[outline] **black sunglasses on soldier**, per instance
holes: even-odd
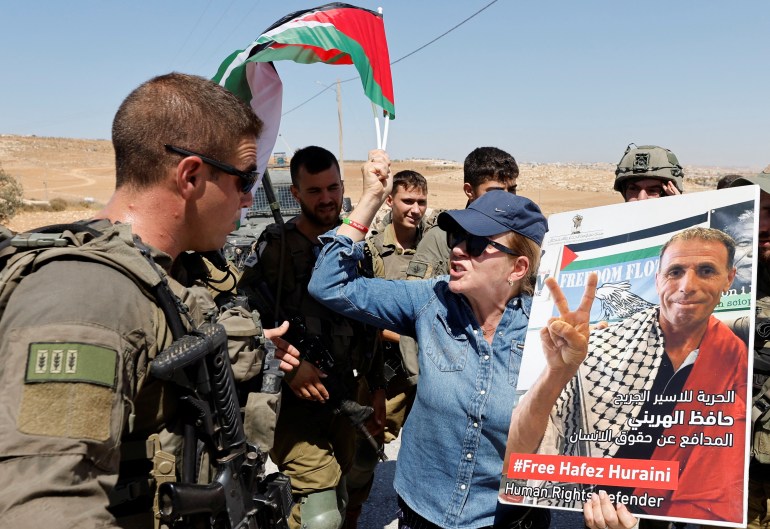
[[[222,171],[228,174],[241,178],[241,190],[244,194],[249,193],[259,179],[259,174],[257,170],[249,171],[242,171],[230,165],[193,151],[167,144],[164,145],[166,150],[183,156],[195,156],[199,158],[205,163]]]

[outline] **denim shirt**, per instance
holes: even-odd
[[[446,276],[429,280],[399,281],[363,278],[357,275],[356,262],[363,257],[362,245],[352,245],[350,238],[330,232],[321,237],[326,244],[319,257],[309,287],[310,294],[334,310],[378,327],[415,337],[419,344],[420,377],[415,402],[403,430],[394,484],[396,491],[413,510],[434,524],[451,529],[472,529],[493,524],[511,413],[517,400],[515,392],[532,297],[524,295],[509,300],[491,345],[484,340],[481,329],[465,297],[451,292]]]

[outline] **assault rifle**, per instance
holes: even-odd
[[[329,405],[333,406],[335,413],[345,416],[370,445],[382,462],[388,460],[383,448],[373,437],[366,427],[365,423],[373,413],[373,408],[369,406],[364,406],[351,399],[342,398],[350,392],[343,382],[334,370],[335,361],[333,356],[324,345],[319,336],[308,334],[303,320],[299,317],[290,318],[289,330],[283,337],[299,350],[303,358],[328,375],[323,382],[329,394]]]
[[[377,454],[381,461],[388,460],[383,448],[373,437],[366,427],[366,422],[373,413],[373,408],[369,406],[363,406],[355,401],[348,398],[350,390],[335,370],[335,359],[333,354],[327,349],[320,336],[308,333],[303,317],[296,316],[289,318],[283,318],[290,322],[288,331],[282,336],[285,340],[295,346],[300,353],[302,360],[308,361],[328,376],[322,380],[329,394],[329,405],[333,407],[335,413],[346,417]],[[274,307],[279,316],[276,320],[276,326],[280,323],[284,315],[279,306],[275,305],[272,293],[264,280],[260,280],[249,292],[249,303],[262,314],[270,314]]]
[[[226,345],[227,337],[224,326],[206,322],[195,331],[176,340],[150,363],[150,374],[158,379],[175,383],[185,390],[186,395],[181,398],[183,408],[189,422],[195,425],[197,439],[201,441],[210,455],[215,471],[212,481],[208,484],[165,482],[160,484],[158,490],[158,516],[163,523],[175,527],[197,516],[204,516],[209,527],[227,529],[285,529],[292,504],[291,489],[288,476],[278,473],[264,476],[265,453],[246,439],[234,380]]]
[[[364,424],[374,411],[371,407],[361,405],[354,401],[342,397],[348,394],[348,389],[334,372],[334,357],[318,336],[308,334],[303,318],[288,318],[291,326],[283,338],[299,350],[303,359],[308,361],[328,375],[323,382],[330,395],[329,404],[333,406],[335,413],[344,415],[371,446],[382,461],[388,460],[383,448],[372,436]],[[276,287],[277,296],[274,296],[262,277],[249,293],[249,302],[260,314],[265,322],[267,314],[273,314],[276,328],[284,321],[281,300],[286,245],[284,229],[280,229],[280,245],[278,283]],[[262,182],[268,202],[276,224],[283,228],[284,222],[280,212],[280,203],[276,198],[268,169],[263,176]]]

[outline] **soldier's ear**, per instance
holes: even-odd
[[[475,197],[476,199],[475,194],[473,188],[470,183],[466,182],[463,185],[463,190],[469,200],[473,200]]]
[[[204,165],[200,158],[193,156],[188,156],[179,161],[175,169],[175,183],[178,191],[181,196],[186,199],[191,199],[199,197],[203,192],[205,188],[203,170]]]

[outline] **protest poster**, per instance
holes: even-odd
[[[745,524],[748,441],[747,405],[750,395],[754,318],[753,290],[756,283],[756,255],[758,187],[748,186],[555,214],[550,217],[527,334],[517,390],[524,394],[545,367],[539,332],[558,313],[544,281],[553,276],[573,309],[579,305],[589,273],[598,274],[596,297],[591,309],[588,355],[555,404],[537,454],[506,453],[499,498],[501,502],[580,511],[591,493],[603,490],[639,517],[738,526]],[[722,232],[735,240],[734,271],[727,266],[728,253]],[[673,241],[661,258],[661,250],[675,234],[693,237],[689,243]],[[703,336],[693,349],[681,350],[680,345],[693,336]]]

